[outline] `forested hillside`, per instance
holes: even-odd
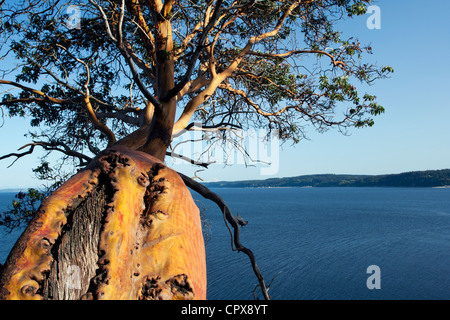
[[[263,180],[229,181],[216,182],[206,183],[210,187],[437,187],[450,186],[450,169],[434,170],[407,172],[398,174],[376,175],[323,174],[311,175],[305,175],[294,177],[278,178],[274,178]]]

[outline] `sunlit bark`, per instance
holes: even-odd
[[[6,299],[201,299],[206,299],[206,273],[204,245],[199,211],[195,205],[189,192],[179,175],[154,157],[122,147],[116,147],[101,154],[85,169],[69,180],[46,200],[9,255],[1,279],[1,298]]]

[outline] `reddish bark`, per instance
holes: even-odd
[[[0,299],[45,299],[70,297],[89,299],[206,299],[206,273],[205,252],[199,211],[183,181],[176,172],[168,168],[159,160],[147,154],[120,146],[116,146],[102,153],[86,168],[74,176],[43,202],[39,210],[12,250],[3,268],[0,280]],[[64,295],[70,288],[71,276],[60,272],[69,265],[79,267],[83,272],[77,280],[81,282],[76,295]],[[90,211],[99,213],[101,227],[96,238],[87,226],[93,225],[89,220]],[[94,257],[97,265],[89,270],[79,265],[83,254]],[[101,202],[86,202],[91,197],[99,197],[99,190],[104,190],[108,204],[102,207]],[[73,248],[88,248],[86,241],[91,242],[98,238],[98,244],[67,257]],[[83,207],[88,211],[82,221],[75,220],[81,215],[76,211]],[[84,231],[75,231],[76,223],[85,225]],[[68,247],[62,253],[60,249],[63,245]],[[94,207],[85,203],[97,203]]]

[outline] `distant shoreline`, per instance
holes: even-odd
[[[11,193],[24,191],[29,189],[27,188],[8,188],[4,189],[0,189],[0,193]]]
[[[307,187],[290,186],[276,187],[259,187],[255,186],[241,187],[222,186],[218,187],[214,186],[207,186],[210,188],[230,188],[230,189],[234,188],[255,189],[289,189],[293,188],[304,189],[308,189],[329,188],[409,188],[414,189],[412,188],[443,189],[450,189],[450,186],[438,186],[434,187],[432,186],[428,187],[416,186],[412,187],[398,186],[323,186],[311,187],[313,186]]]
[[[416,187],[437,188],[450,188],[450,169],[443,169],[441,170],[432,170],[408,172],[396,174],[374,175],[331,174],[302,175],[302,176],[279,178],[271,178],[263,180],[227,181],[211,182],[207,182],[203,184],[208,187],[221,188],[270,188],[293,187],[307,188],[316,187],[403,187],[412,188]]]
[[[431,188],[446,189],[450,188],[450,169],[443,169],[441,170],[432,170],[407,172],[396,174],[372,175],[336,174],[326,174],[304,175],[292,177],[276,178],[272,178],[261,180],[224,181],[212,182],[205,182],[204,185],[211,188],[306,188],[329,187],[384,187],[423,188]],[[25,192],[29,188],[7,188],[0,189],[0,193],[12,193],[21,191]]]

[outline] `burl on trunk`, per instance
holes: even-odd
[[[205,250],[199,212],[185,184],[176,172],[168,168],[159,160],[148,154],[117,146],[102,153],[86,168],[74,176],[42,203],[41,207],[15,245],[7,259],[0,280],[0,298],[5,299],[206,299],[206,273]]]

